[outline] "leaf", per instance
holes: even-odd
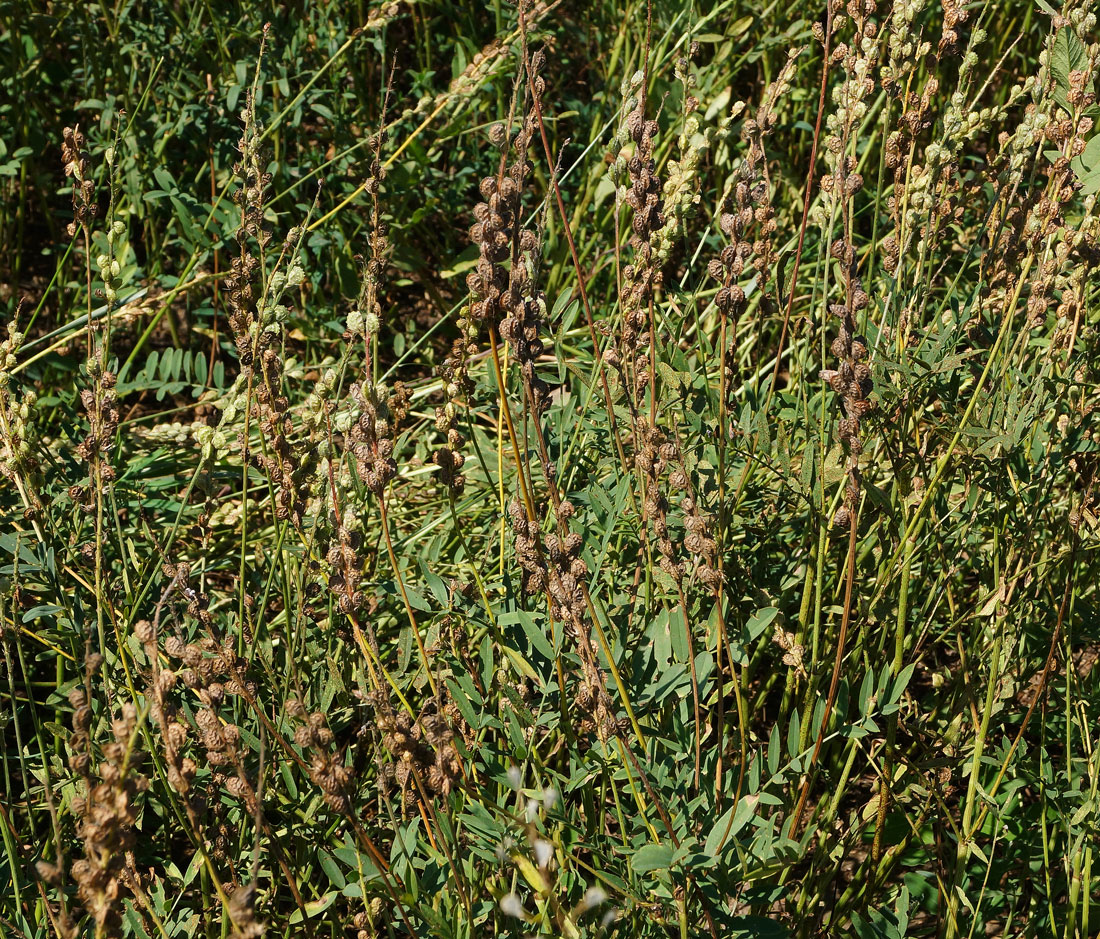
[[[48,616],[63,612],[63,608],[52,604],[47,604],[34,607],[23,614],[22,622],[27,623]]]
[[[662,362],[658,362],[656,366],[658,372],[664,384],[672,390],[679,391],[681,384],[681,376],[666,363]]]
[[[782,924],[770,919],[758,916],[749,915],[736,917],[728,921],[733,931],[726,934],[731,939],[787,939],[790,934]]]
[[[331,891],[320,898],[316,900],[305,902],[304,907],[294,911],[288,920],[292,924],[301,922],[306,918],[312,918],[327,909],[336,899],[340,894],[336,891]]]
[[[191,861],[184,875],[181,886],[184,887],[188,886],[197,874],[202,866],[202,855],[196,852],[193,856]]]
[[[745,625],[745,632],[747,636],[747,641],[752,641],[758,638],[768,627],[776,617],[779,611],[776,607],[769,607],[758,609]]]
[[[654,870],[666,869],[670,867],[674,853],[672,847],[661,844],[647,844],[638,850],[631,859],[631,866],[634,871],[642,873]]]
[[[903,668],[895,679],[889,684],[886,699],[886,703],[882,710],[882,714],[889,715],[898,709],[898,703],[908,684],[915,668],[915,663],[911,663]]]
[[[752,817],[759,799],[753,795],[747,795],[740,799],[735,805],[730,807],[715,824],[708,836],[705,843],[704,850],[706,854],[712,857],[716,856],[719,850],[719,845],[723,846],[739,832]]]
[[[869,669],[865,674],[858,695],[858,705],[860,714],[865,715],[869,714],[870,701],[874,687],[873,676],[873,672]]]
[[[525,855],[516,853],[511,858],[524,877],[533,889],[539,893],[545,893],[547,889],[547,885],[545,879],[541,873]]]
[[[1100,133],[1092,137],[1086,145],[1084,151],[1071,162],[1071,167],[1081,181],[1082,187],[1080,194],[1084,196],[1090,195],[1100,189]]]
[[[807,446],[802,453],[800,465],[799,480],[801,491],[806,495],[812,495],[813,491],[815,458],[814,453],[811,447]]]
[[[825,458],[823,472],[824,481],[826,485],[832,485],[844,479],[847,473],[847,463],[841,445],[836,443],[828,452]]]
[[[452,698],[463,717],[471,727],[480,728],[481,722],[477,712],[471,704],[463,689],[456,680],[448,679],[446,683],[451,693]]]
[[[1094,134],[1086,144],[1084,149],[1078,158],[1084,166],[1091,170],[1100,167],[1100,134]]]
[[[737,37],[748,31],[754,20],[754,15],[746,15],[734,22],[727,30],[727,36],[731,38]]]
[[[321,867],[325,872],[333,886],[342,891],[346,885],[346,880],[332,855],[323,850],[319,850],[318,853],[320,860]]]
[[[777,425],[776,442],[776,456],[783,474],[784,478],[789,479],[791,472],[791,460],[790,447],[785,423],[781,421]]]
[[[796,759],[799,755],[800,751],[801,731],[801,717],[799,711],[796,709],[792,711],[791,719],[788,726],[787,745],[787,751],[792,760]]]
[[[1069,26],[1060,29],[1056,36],[1050,52],[1050,71],[1055,83],[1052,97],[1067,111],[1071,111],[1067,96],[1070,89],[1070,73],[1081,70],[1087,67],[1088,56],[1087,51],[1081,41]]]
[[[1082,196],[1088,196],[1100,190],[1100,168],[1098,168],[1087,176],[1081,179],[1082,187],[1079,194]]]
[[[757,413],[756,422],[756,430],[759,437],[759,442],[760,452],[765,455],[770,455],[772,450],[771,423],[771,416],[762,410]]]
[[[168,193],[172,193],[176,191],[178,187],[171,173],[165,167],[158,167],[153,169],[153,175],[161,189]]]
[[[501,627],[518,623],[534,648],[548,660],[552,661],[557,657],[557,652],[544,631],[534,620],[530,614],[522,610],[516,610],[499,616],[498,622]]]

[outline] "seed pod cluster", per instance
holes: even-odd
[[[257,889],[255,881],[248,884],[223,883],[223,890],[229,898],[228,913],[233,929],[230,939],[260,939],[264,934],[264,926],[255,916],[255,906]]]
[[[508,506],[508,516],[513,531],[516,560],[524,573],[522,584],[524,592],[530,595],[540,593],[548,588],[549,580],[546,562],[541,551],[539,542],[541,534],[537,522],[529,520],[523,505],[518,498],[513,497]]]
[[[466,480],[461,471],[465,463],[465,457],[461,451],[467,442],[459,427],[459,414],[463,399],[468,397],[472,389],[467,367],[468,358],[476,353],[477,346],[469,332],[470,320],[464,316],[458,325],[463,334],[452,343],[451,350],[443,362],[440,372],[444,387],[445,403],[435,408],[435,428],[444,435],[446,442],[432,453],[432,462],[439,466],[443,483],[457,495],[463,491]]]
[[[661,284],[660,264],[654,252],[653,237],[664,225],[662,182],[657,172],[653,149],[659,127],[656,121],[646,117],[644,75],[640,70],[623,87],[626,117],[612,145],[614,160],[609,173],[617,188],[618,198],[632,209],[630,241],[631,261],[623,267],[621,300],[623,312],[622,329],[611,362],[624,369],[627,377],[626,388],[636,408],[650,380],[652,345],[654,337],[650,336],[650,306]]]
[[[381,159],[381,150],[388,134],[384,128],[371,136],[369,143],[373,152],[369,168],[369,175],[362,185],[371,198],[370,224],[367,245],[367,255],[361,262],[360,290],[356,309],[348,316],[348,331],[345,338],[357,335],[363,338],[368,345],[368,359],[377,352],[369,347],[378,334],[383,314],[381,299],[386,263],[390,248],[387,224],[382,220],[379,195],[382,183],[386,177],[386,169]]]
[[[839,330],[830,347],[837,362],[837,368],[823,371],[822,377],[840,397],[844,414],[838,425],[838,434],[849,454],[858,455],[861,451],[860,422],[875,407],[869,399],[873,386],[866,342],[863,337],[855,335],[855,316],[869,305],[869,300],[851,269],[854,264],[854,252],[844,239],[838,239],[832,250],[833,256],[842,262],[850,272],[850,303],[830,304],[830,313],[839,320]]]
[[[329,586],[336,594],[338,608],[344,615],[354,615],[366,604],[366,597],[359,588],[364,562],[362,554],[362,537],[354,511],[349,507],[341,517],[334,514],[332,528],[334,532],[326,554],[326,560],[330,569],[328,580]]]
[[[134,828],[138,815],[138,796],[148,788],[148,779],[139,772],[145,755],[137,746],[138,715],[133,703],[126,702],[111,723],[111,740],[102,746],[102,761],[92,766],[93,742],[91,732],[93,713],[85,688],[78,686],[68,696],[74,710],[70,766],[83,781],[83,792],[72,799],[71,808],[77,819],[77,836],[82,845],[83,856],[72,863],[71,872],[81,904],[94,919],[98,933],[106,935],[119,934],[123,901],[130,893],[132,873],[127,856],[136,844]]]
[[[346,815],[351,809],[353,769],[344,762],[343,755],[332,751],[334,736],[321,712],[308,713],[299,699],[289,699],[286,704],[286,710],[290,716],[300,721],[294,733],[294,742],[306,752],[309,763],[309,775],[314,784],[320,789],[327,804],[335,811]]]
[[[17,363],[17,355],[25,339],[25,334],[19,330],[14,318],[7,324],[7,336],[0,344],[0,447],[0,475],[12,481],[27,479],[36,473],[38,465],[33,453],[35,436],[32,416],[38,397],[32,388],[22,392],[21,399],[17,402],[11,391],[13,377],[12,372]],[[34,492],[33,487],[23,487],[30,494]],[[37,502],[37,497],[32,495],[32,502]]]
[[[850,144],[868,110],[867,100],[876,85],[873,76],[879,50],[876,40],[880,26],[875,17],[877,6],[874,0],[832,0],[832,23],[835,33],[850,22],[853,35],[851,45],[839,42],[832,55],[845,75],[833,95],[836,106],[826,117],[825,160],[828,171],[821,179],[822,205],[818,209],[818,218],[831,232],[834,213],[839,213],[838,227],[844,232],[853,231],[857,199],[865,184]],[[844,501],[834,523],[843,527],[854,519],[860,488],[859,457],[862,450],[861,422],[875,407],[869,396],[873,388],[866,340],[857,334],[857,321],[865,316],[871,300],[860,281],[855,248],[846,234],[833,240],[828,251],[839,272],[839,280],[844,289],[843,301],[828,304],[828,313],[840,324],[830,346],[836,368],[823,370],[823,379],[840,398],[842,413],[836,431],[848,455]]]
[[[275,346],[268,346],[259,354],[259,381],[255,393],[261,429],[267,444],[266,451],[253,452],[254,463],[267,474],[275,488],[275,516],[282,521],[290,521],[296,529],[301,529],[305,506],[310,494],[309,461],[305,458],[301,447],[293,444],[294,424],[289,411],[289,398],[282,392],[283,364],[281,356]]]
[[[525,316],[522,306],[531,279],[525,256],[537,249],[538,239],[534,232],[522,227],[522,191],[532,167],[526,156],[536,125],[534,116],[528,116],[510,146],[513,162],[507,163],[508,149],[502,152],[498,173],[482,178],[479,188],[483,201],[474,208],[475,221],[469,232],[470,239],[478,248],[480,257],[475,269],[467,277],[467,286],[474,299],[469,314],[476,321],[496,329],[505,318],[513,317],[507,331],[515,335],[517,319]],[[509,147],[507,134],[502,127],[495,137]],[[526,339],[521,328],[517,338]]]
[[[231,398],[225,404],[220,424],[232,423],[242,405],[256,415],[266,445],[254,454],[242,430],[237,436],[242,454],[269,477],[276,491],[274,510],[276,517],[300,530],[311,489],[312,451],[296,440],[288,397],[284,392],[285,366],[281,350],[282,326],[290,312],[284,300],[289,291],[303,284],[306,275],[301,265],[301,228],[291,227],[283,241],[276,269],[267,276],[257,297],[257,275],[265,274],[261,259],[271,240],[271,229],[264,216],[265,197],[272,178],[263,169],[262,129],[255,117],[254,104],[250,97],[242,115],[244,130],[238,146],[242,157],[233,168],[243,185],[233,194],[241,212],[236,237],[240,250],[231,262],[231,274],[226,283],[230,325],[241,369]],[[226,439],[220,430],[203,434],[204,449]]]
[[[462,493],[465,485],[465,476],[460,472],[466,460],[460,449],[465,445],[465,438],[456,426],[454,405],[451,401],[442,407],[436,409],[436,428],[446,435],[446,444],[433,451],[431,461],[440,467],[440,477],[444,484],[457,495]]]
[[[254,281],[262,263],[253,251],[254,245],[264,252],[273,236],[264,213],[266,191],[271,182],[271,176],[263,170],[261,138],[262,129],[255,115],[255,105],[250,92],[240,118],[244,127],[238,146],[241,157],[234,165],[234,172],[242,184],[233,194],[233,199],[240,208],[240,219],[236,234],[239,252],[231,261],[231,273],[225,284],[229,311],[229,320],[241,366],[247,375],[253,364],[261,334],[258,322]]]
[[[589,573],[587,564],[581,556],[583,535],[570,531],[568,521],[576,514],[573,503],[564,499],[558,500],[556,508],[556,531],[543,536],[538,523],[529,519],[520,500],[514,497],[508,505],[508,515],[514,535],[517,561],[524,572],[523,586],[526,593],[544,592],[549,597],[551,617],[564,624],[577,643],[583,667],[582,679],[576,690],[576,703],[581,712],[578,724],[583,731],[597,733],[602,741],[622,731],[592,644],[586,581]]]
[[[119,418],[119,413],[115,388],[117,379],[114,373],[104,368],[98,357],[90,357],[87,363],[87,370],[92,386],[81,390],[80,397],[89,421],[88,432],[76,449],[76,455],[80,460],[90,463],[99,463],[113,450]],[[104,479],[112,479],[114,475],[113,468],[103,464],[101,468]]]
[[[377,925],[382,918],[385,911],[386,905],[381,897],[375,897],[367,903],[367,909],[355,914],[351,922],[351,927],[355,932],[355,939],[374,939],[378,934]]]
[[[63,131],[62,148],[62,160],[64,175],[73,180],[72,204],[74,217],[67,227],[67,233],[71,238],[81,229],[87,230],[97,215],[98,207],[95,201],[95,183],[91,176],[91,164],[85,148],[85,137],[79,128],[64,127]]]
[[[397,474],[397,464],[393,456],[398,427],[405,417],[409,406],[409,394],[402,382],[395,382],[392,390],[369,382],[351,384],[349,391],[359,416],[347,434],[348,448],[353,457],[359,477],[371,493],[380,497],[389,483]]]
[[[942,29],[941,36],[937,49],[937,58],[942,59],[951,55],[956,51],[959,40],[959,30],[968,18],[969,12],[966,6],[958,0],[941,0],[942,18]]]
[[[164,721],[170,741],[176,752],[173,758],[177,765],[184,792],[188,792],[193,774],[188,763],[179,756],[185,744],[193,737],[196,746],[203,750],[206,764],[214,769],[204,795],[192,795],[186,801],[197,817],[206,813],[206,824],[217,854],[229,848],[231,833],[226,825],[225,806],[216,795],[222,788],[239,801],[251,816],[260,812],[260,803],[247,766],[248,751],[238,726],[222,718],[220,714],[228,696],[239,695],[254,701],[257,691],[256,684],[246,677],[248,662],[237,654],[231,638],[220,644],[210,636],[187,644],[174,635],[164,641],[164,650],[174,663],[174,672],[162,671],[157,685],[174,686],[177,678],[198,701],[193,710],[194,726],[185,733],[174,729],[172,721],[178,718],[178,712],[162,703]]]
[[[713,139],[715,129],[703,126],[704,115],[700,100],[692,93],[699,81],[691,60],[699,52],[699,42],[692,42],[687,55],[676,59],[675,74],[681,83],[683,95],[681,130],[677,143],[679,157],[668,161],[662,192],[664,223],[652,238],[657,266],[663,266],[670,260],[674,247],[679,243],[690,220],[696,213],[701,200],[699,191],[702,178],[701,166]]]
[[[545,555],[552,569],[549,585],[549,593],[554,603],[551,612],[554,617],[578,630],[587,616],[584,584],[589,572],[586,563],[580,555],[583,539],[579,533],[569,531],[567,525],[561,524],[558,533],[551,532],[545,536]]]
[[[381,695],[374,693],[368,697],[375,709],[375,724],[381,735],[383,749],[393,758],[380,766],[380,782],[384,788],[395,788],[401,793],[404,807],[411,811],[423,787],[429,796],[446,797],[462,774],[462,762],[457,748],[455,728],[461,720],[456,708],[450,702],[441,709],[432,701],[416,720],[406,710],[394,711]]]
[[[725,390],[728,398],[736,387],[737,324],[747,305],[746,293],[738,283],[750,263],[758,279],[758,290],[766,297],[769,277],[774,269],[773,237],[777,227],[767,172],[765,141],[775,130],[777,102],[789,89],[798,50],[793,50],[776,79],[768,88],[756,113],[743,120],[740,134],[746,153],[736,168],[733,185],[719,207],[719,227],[729,242],[708,265],[708,275],[720,284],[714,302],[727,326],[726,346],[722,351]],[[731,114],[730,121],[746,111],[745,105],[739,102]]]
[[[157,624],[143,619],[134,625],[134,634],[143,647],[152,669],[149,685],[146,690],[146,698],[149,703],[151,720],[159,729],[164,748],[166,775],[169,783],[181,797],[189,816],[196,818],[197,812],[191,794],[198,767],[195,760],[185,754],[190,738],[189,726],[179,719],[178,709],[169,694],[177,687],[177,674],[172,670],[160,666]]]
[[[679,583],[683,580],[683,568],[677,557],[678,553],[668,526],[668,500],[662,482],[670,461],[676,457],[676,448],[662,428],[640,423],[642,444],[635,453],[635,465],[644,480],[645,498],[643,505],[644,517],[650,521],[655,535],[661,569]]]
[[[721,313],[735,323],[745,309],[745,293],[736,283],[743,275],[746,266],[749,262],[758,279],[758,289],[766,296],[768,280],[775,268],[773,237],[777,227],[767,166],[765,143],[776,128],[778,103],[789,91],[801,49],[793,49],[776,78],[767,88],[756,112],[742,121],[740,137],[745,147],[744,156],[737,167],[732,188],[720,207],[719,227],[730,243],[708,264],[708,274],[721,284],[714,303]],[[744,103],[738,103],[730,120],[746,111]]]

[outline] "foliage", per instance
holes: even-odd
[[[1,883],[3,936],[818,936],[1094,936],[1100,916],[1093,862],[1100,818],[1097,401],[1100,134],[1096,134],[1097,19],[1087,3],[830,0],[829,7],[653,2],[218,4],[135,0],[107,3],[0,4],[0,264],[7,331],[0,352]]]

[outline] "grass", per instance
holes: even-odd
[[[786,936],[1097,936],[1098,715],[1097,260],[1100,256],[1097,18],[1088,5],[1007,0],[750,6],[737,0],[579,3],[79,4],[59,1],[0,10],[4,94],[0,110],[0,297],[7,328],[0,356],[0,748],[0,934],[13,937]]]

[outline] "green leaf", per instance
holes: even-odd
[[[869,713],[870,700],[874,689],[873,672],[869,669],[864,675],[858,695],[858,704],[860,715],[866,715]]]
[[[1050,71],[1055,83],[1053,97],[1066,111],[1071,111],[1067,98],[1070,88],[1070,73],[1087,68],[1088,53],[1081,41],[1070,27],[1066,26],[1060,29],[1056,36],[1050,52]]]
[[[516,610],[500,616],[498,622],[502,627],[518,623],[534,648],[547,659],[552,661],[556,658],[557,653],[549,638],[539,624],[536,623],[530,614],[522,610]]]
[[[887,699],[882,711],[884,715],[893,714],[898,708],[898,704],[915,668],[915,663],[911,663],[900,671],[898,675],[888,686]]]
[[[781,747],[779,722],[777,720],[772,726],[769,737],[769,742],[767,752],[767,762],[769,775],[773,776],[778,772],[781,755],[780,751]]]
[[[49,604],[34,607],[23,614],[22,621],[24,623],[32,622],[43,617],[53,615],[64,611],[60,606]]]
[[[844,479],[847,473],[847,463],[841,444],[835,444],[828,452],[825,458],[823,475],[826,485],[832,485]]]
[[[753,794],[741,798],[736,804],[728,809],[715,824],[705,841],[704,852],[711,857],[717,856],[719,846],[729,842],[745,825],[753,817],[758,800]]]
[[[671,865],[674,852],[672,847],[661,844],[647,844],[638,850],[631,859],[631,866],[633,870],[640,873],[667,868]]]
[[[1100,134],[1094,134],[1086,144],[1084,149],[1078,158],[1084,166],[1091,170],[1100,167]]]
[[[787,745],[787,750],[789,755],[792,760],[796,759],[799,755],[800,751],[801,729],[801,717],[799,711],[796,709],[792,711],[791,719],[788,726]]]
[[[321,866],[325,872],[333,886],[342,891],[346,885],[346,879],[332,855],[323,850],[319,850],[318,854]]]
[[[768,606],[757,610],[745,625],[745,632],[747,635],[747,641],[752,641],[758,638],[768,627],[780,612],[777,608]]]
[[[481,722],[479,715],[472,705],[465,692],[467,690],[472,691],[472,684],[465,689],[460,686],[458,681],[449,678],[446,683],[451,693],[453,699],[463,717],[471,727],[480,728]],[[479,698],[478,703],[482,703]]]
[[[338,891],[331,891],[320,898],[315,900],[306,902],[303,909],[301,908],[294,911],[289,918],[289,922],[293,924],[301,922],[306,918],[312,918],[330,907],[339,895]]]

